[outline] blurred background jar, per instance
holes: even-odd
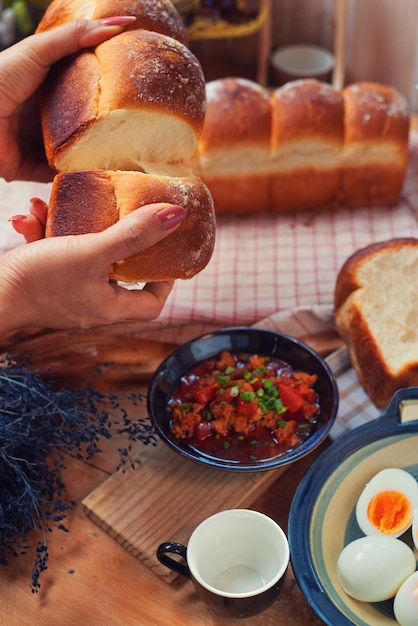
[[[418,111],[418,94],[415,84],[418,80],[418,0],[402,0],[398,3],[391,0],[345,0],[346,14],[345,18],[344,75],[345,84],[362,80],[368,80],[393,85],[408,98],[413,112]],[[298,44],[317,46],[333,52],[335,41],[338,0],[272,0],[270,21],[271,35],[271,53],[282,47]],[[239,74],[253,79],[258,49],[258,34],[254,33],[244,40],[232,38],[218,41],[191,41],[193,49],[201,61],[209,79],[223,75]],[[269,83],[274,84],[274,78],[271,70]]]

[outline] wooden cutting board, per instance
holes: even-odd
[[[223,509],[249,507],[286,469],[281,468],[264,472],[234,473],[205,467],[179,456],[160,441],[156,446],[146,446],[139,456],[141,463],[133,470],[114,473],[82,501],[85,514],[126,549],[169,584],[178,576],[159,563],[156,557],[156,549],[160,543],[173,540],[186,544],[193,529],[205,518]]]

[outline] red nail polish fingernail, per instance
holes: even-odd
[[[164,230],[168,230],[172,228],[183,221],[186,216],[186,212],[184,208],[176,205],[172,205],[157,212],[156,215],[162,225]]]
[[[13,216],[8,219],[9,222],[21,222],[26,221],[27,217],[28,216],[24,215],[19,214]]]

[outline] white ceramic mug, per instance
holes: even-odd
[[[322,81],[329,81],[331,77],[335,62],[334,55],[329,51],[323,48],[317,46],[303,45],[291,45],[275,50],[271,56],[271,64],[275,83],[279,85],[296,80],[310,78]]]
[[[215,612],[232,617],[247,617],[264,611],[276,598],[284,581],[289,562],[289,548],[287,538],[280,526],[269,517],[257,511],[246,509],[233,509],[219,512],[201,522],[192,533],[187,546],[174,542],[161,543],[157,550],[157,557],[160,562],[174,571],[191,579],[200,598]],[[185,565],[170,557],[169,553],[180,554],[186,561]]]

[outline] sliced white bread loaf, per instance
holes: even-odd
[[[207,111],[193,166],[194,173],[202,178],[214,196],[216,213],[256,213],[264,210],[285,211],[320,209],[348,205],[394,203],[399,199],[408,164],[409,111],[406,99],[396,90],[389,86],[370,82],[359,82],[339,91],[326,83],[310,79],[294,81],[269,92],[255,83],[239,78],[224,78],[206,83]]]
[[[335,291],[335,319],[337,329],[347,345],[351,361],[362,385],[374,404],[380,408],[386,407],[396,389],[418,385],[418,238],[398,238],[367,246],[350,256],[339,271]]]

